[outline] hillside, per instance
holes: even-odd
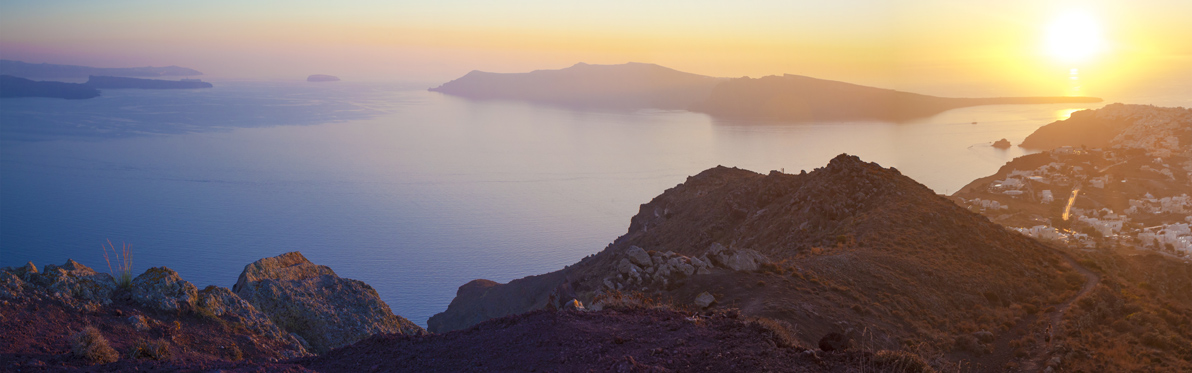
[[[186,76],[203,75],[199,71],[188,68],[175,66],[159,67],[98,68],[86,66],[51,64],[45,63],[35,64],[12,60],[0,59],[0,74],[29,78],[54,79],[79,79],[86,78],[91,75],[108,76],[139,77]]]
[[[1108,148],[1115,145],[1121,147],[1125,146],[1139,148],[1161,146],[1168,136],[1174,136],[1183,144],[1192,144],[1192,126],[1184,126],[1172,125],[1192,123],[1192,109],[1178,108],[1160,108],[1148,105],[1130,105],[1115,103],[1096,110],[1084,110],[1073,112],[1069,118],[1051,123],[1041,127],[1027,137],[1020,146],[1025,148],[1049,150],[1065,146],[1095,148]]]
[[[707,99],[693,105],[690,109],[717,117],[793,121],[852,120],[889,120],[894,121],[931,116],[947,110],[963,107],[985,105],[1016,104],[1075,103],[1101,102],[1101,99],[1086,97],[1008,97],[986,98],[946,98],[857,85],[848,83],[787,74],[783,76],[768,76],[756,79],[746,77],[729,80],[718,85]]]
[[[1047,308],[1071,298],[1087,281],[1061,257],[1044,245],[1003,228],[961,208],[896,171],[841,154],[823,168],[797,175],[772,172],[768,175],[722,166],[700,173],[643,205],[631,221],[629,232],[602,251],[562,270],[500,284],[482,279],[463,285],[447,310],[427,321],[432,333],[466,328],[480,320],[554,306],[574,298],[597,310],[611,294],[635,294],[685,310],[737,308],[746,316],[772,319],[793,326],[797,342],[811,346],[830,332],[844,333],[874,349],[905,349],[936,358],[935,364],[966,362],[995,370],[1042,350],[1045,323],[1038,321]]]
[[[1052,149],[1013,159],[992,175],[972,182],[952,196],[958,204],[986,215],[996,222],[1062,248],[1101,279],[1086,297],[1081,297],[1059,321],[1056,337],[1063,340],[1065,367],[1073,371],[1189,371],[1192,367],[1192,290],[1192,199],[1188,195],[1192,188],[1192,110],[1136,105],[1112,104],[1100,109],[1075,112],[1069,119],[1048,124],[1029,136],[1023,145]]]
[[[100,92],[95,88],[83,84],[47,81],[38,81],[7,75],[0,75],[0,98],[33,97],[40,97],[70,99],[86,99],[100,96]]]
[[[538,70],[527,73],[494,73],[475,71],[429,90],[474,99],[493,99],[518,100],[571,107],[633,109],[647,108],[670,109],[685,109],[691,104],[706,97],[714,86],[723,79],[681,72],[654,64],[632,63],[616,65],[595,65],[579,63],[570,67],[557,70]]]

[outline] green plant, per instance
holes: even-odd
[[[122,243],[122,249],[117,251],[111,241],[107,239],[107,246],[102,246],[104,257],[110,272],[115,279],[118,286],[126,289],[131,287],[132,275],[131,269],[132,265],[132,257],[130,247],[127,243]],[[117,263],[115,268],[112,267],[112,262],[109,257],[108,250],[110,246],[112,255]]]
[[[103,364],[115,362],[119,359],[118,353],[111,347],[109,343],[94,326],[88,326],[71,337],[72,352],[76,356],[84,358],[95,364]]]

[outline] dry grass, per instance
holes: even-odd
[[[109,239],[106,246],[101,245],[104,257],[110,272],[115,279],[118,286],[122,288],[127,288],[131,287],[132,275],[132,256],[130,247],[127,243],[122,243],[122,249],[117,251]],[[117,264],[115,268],[112,267],[112,261],[108,253],[109,247]]]
[[[797,328],[785,321],[771,319],[769,318],[758,318],[751,321],[771,333],[772,338],[778,347],[801,347],[801,345],[795,337]]]
[[[632,292],[610,291],[595,297],[592,301],[593,305],[599,304],[604,309],[632,309],[661,308],[670,309],[674,308],[667,303],[651,298],[640,292]]]
[[[130,352],[130,358],[137,359],[168,360],[173,356],[168,343],[162,340],[148,341],[143,340],[136,343]]]
[[[86,359],[94,364],[103,364],[115,362],[119,359],[119,355],[110,345],[106,338],[94,327],[88,326],[71,338],[72,351],[74,355]]]

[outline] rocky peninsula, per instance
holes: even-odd
[[[86,99],[100,96],[100,92],[93,87],[84,84],[49,81],[37,81],[9,75],[0,75],[0,98],[35,97],[40,97],[70,99]]]
[[[104,68],[85,66],[42,63],[37,64],[5,59],[0,59],[0,74],[29,78],[50,79],[82,79],[92,75],[103,76],[145,77],[182,76],[192,76],[203,75],[203,73],[193,69],[178,66],[152,67]]]
[[[194,79],[183,79],[178,81],[174,81],[155,79],[147,79],[107,76],[89,76],[88,81],[84,85],[99,89],[181,89],[212,88],[213,84]]]

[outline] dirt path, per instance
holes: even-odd
[[[1080,264],[1069,255],[1057,249],[1057,253],[1073,268],[1085,278],[1085,282],[1080,291],[1074,296],[1060,305],[1057,305],[1055,310],[1048,316],[1050,320],[1048,330],[1048,334],[1046,340],[1046,344],[1036,356],[1022,365],[1022,370],[1028,372],[1041,371],[1041,367],[1045,365],[1043,360],[1048,357],[1054,343],[1055,337],[1061,326],[1064,314],[1069,310],[1074,303],[1085,296],[1093,290],[1100,280],[1100,276]]]

